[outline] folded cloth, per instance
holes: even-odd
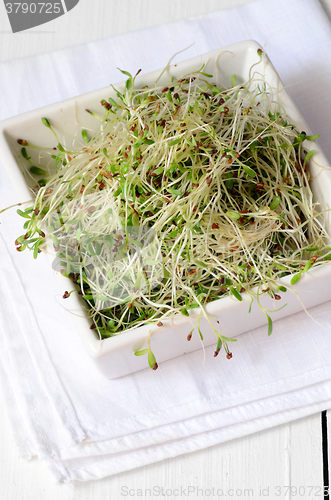
[[[13,210],[1,216],[0,303],[0,365],[1,379],[21,456],[29,458],[35,455],[42,459],[59,482],[95,479],[216,444],[305,416],[331,407],[331,367],[329,359],[331,344],[331,303],[326,303],[311,310],[312,320],[303,312],[275,323],[273,336],[267,337],[265,327],[241,335],[234,349],[234,357],[230,362],[223,357],[213,358],[213,348],[206,348],[206,362],[201,351],[163,363],[156,372],[149,369],[115,380],[107,380],[98,372],[81,344],[70,313],[64,307],[59,289],[47,260],[41,254],[35,262],[27,252],[16,253],[13,242],[22,231],[21,222]],[[136,71],[141,67],[145,73],[164,66],[174,53],[194,43],[187,51],[177,56],[177,61],[244,39],[256,39],[267,51],[294,100],[314,133],[321,133],[320,145],[331,159],[331,119],[329,115],[331,79],[331,27],[318,1],[258,0],[240,7],[124,35],[24,60],[7,62],[0,65],[0,119],[102,87],[122,79],[115,67]],[[17,198],[2,168],[0,174],[1,203],[5,206],[15,203]],[[309,18],[309,33],[304,27]]]

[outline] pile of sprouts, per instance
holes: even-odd
[[[34,145],[20,138],[23,157],[30,162],[29,170],[36,183],[34,206],[17,212],[25,219],[25,234],[16,239],[17,250],[31,249],[35,258],[51,242],[60,261],[63,274],[72,278],[75,288],[64,293],[65,298],[76,292],[84,298],[95,334],[104,339],[152,322],[161,328],[163,319],[178,313],[188,316],[191,308],[200,308],[200,315],[207,317],[205,305],[227,295],[241,302],[243,292],[259,302],[260,295],[266,293],[277,301],[286,290],[280,278],[293,273],[291,284],[295,284],[304,272],[331,259],[331,250],[325,243],[328,239],[310,189],[308,164],[315,151],[305,151],[305,141],[318,138],[298,131],[277,101],[276,92],[252,68],[248,82],[238,84],[233,76],[231,88],[224,88],[212,82],[214,78],[201,69],[171,80],[167,86],[137,87],[133,75],[123,71],[128,77],[124,91],[115,90],[114,98],[102,100],[99,115],[88,110],[98,124],[98,131],[92,135],[83,129],[81,139],[71,146],[63,146],[58,139],[53,150],[41,149],[40,158],[48,153],[55,172],[48,177],[43,169],[32,163],[28,151]],[[157,243],[151,255],[146,255],[139,267],[133,249],[141,248],[149,237]],[[216,357],[223,344],[228,359],[231,355],[228,346],[229,339],[213,326],[217,338]],[[150,367],[158,367],[150,347],[135,354],[147,354]],[[272,332],[272,321],[266,309],[259,303],[268,318],[268,334]],[[57,138],[56,132],[47,118],[42,121]]]

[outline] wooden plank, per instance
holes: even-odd
[[[324,478],[325,496],[325,500],[329,500],[331,497],[331,409],[327,409],[325,417],[326,417],[326,429],[324,428],[324,443],[325,448],[324,453]]]
[[[322,414],[318,413],[309,417],[295,421],[289,424],[291,429],[289,445],[289,485],[292,486],[292,495],[288,498],[303,498],[307,499],[314,498],[319,498],[323,499],[323,475],[322,442],[321,415]]]

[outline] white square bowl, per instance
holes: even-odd
[[[188,343],[187,336],[196,322],[199,310],[191,309],[189,318],[179,315],[163,321],[163,326],[146,325],[104,340],[99,340],[90,328],[90,321],[85,314],[76,293],[70,296],[70,309],[81,311],[81,316],[73,315],[80,335],[88,351],[101,371],[109,378],[116,378],[146,368],[147,361],[145,356],[135,357],[133,352],[146,345],[148,335],[151,335],[152,348],[158,363],[201,348],[201,342],[198,334],[193,334],[192,340]],[[95,130],[95,119],[85,112],[86,108],[96,112],[100,109],[100,99],[117,96],[109,86],[86,94],[8,119],[0,123],[0,158],[22,202],[31,199],[26,163],[21,154],[21,147],[17,142],[18,138],[53,147],[52,136],[40,120],[43,116],[47,117],[57,131],[64,130],[62,144],[70,144],[77,134],[78,123],[84,128]],[[171,66],[162,76],[160,83],[164,85],[169,83],[171,75],[179,77],[206,64],[205,71],[214,75],[213,81],[230,87],[231,77],[234,73],[239,81],[247,81],[251,64],[258,63],[255,69],[265,76],[266,81],[278,91],[278,100],[285,108],[289,117],[299,130],[309,131],[299,112],[287,94],[274,68],[266,56],[260,61],[257,51],[262,47],[254,41],[246,41],[231,45]],[[223,335],[233,337],[267,323],[267,319],[256,303],[253,303],[252,312],[248,313],[250,299],[247,293],[242,293],[242,303],[228,296],[208,304],[205,309],[209,317],[220,322]],[[299,293],[301,302],[290,291],[286,295],[286,307],[272,314],[273,321],[302,310],[302,303],[306,308],[311,307],[331,299],[331,265],[313,268],[301,278],[298,284],[290,288]],[[311,185],[315,199],[330,206],[331,194],[331,172],[320,167],[328,167],[328,162],[314,142],[315,155],[310,164],[310,171],[313,179]],[[206,320],[202,319],[200,323],[204,338],[203,342],[204,346],[215,344],[217,340],[212,329]],[[161,72],[157,71],[136,78],[136,86],[152,85]],[[71,280],[54,271],[63,291],[73,288]],[[265,293],[260,299],[263,306],[270,310],[273,306],[273,300]],[[331,235],[331,217],[328,216],[326,229]],[[282,279],[285,286],[289,286],[291,275]],[[124,87],[124,82],[116,86],[121,92]],[[308,143],[304,148],[308,150],[313,147]],[[219,362],[213,358],[206,362]],[[40,166],[43,166],[42,160],[38,159]],[[273,334],[277,335],[277,328]]]

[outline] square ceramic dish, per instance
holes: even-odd
[[[116,378],[146,368],[147,361],[145,356],[137,357],[132,352],[147,345],[147,338],[150,332],[153,351],[159,364],[167,360],[201,348],[200,335],[193,335],[192,340],[187,343],[187,337],[198,314],[197,309],[191,309],[190,317],[179,315],[164,321],[162,327],[147,325],[101,341],[90,328],[90,322],[84,314],[77,295],[73,293],[66,303],[71,310],[81,310],[81,317],[73,316],[80,335],[88,351],[101,371],[109,378]],[[22,157],[17,139],[22,137],[29,141],[53,147],[52,136],[40,120],[45,115],[57,131],[63,131],[62,145],[70,144],[77,133],[77,123],[81,124],[82,128],[95,129],[95,120],[85,112],[86,108],[96,112],[100,109],[100,100],[109,97],[116,97],[115,92],[108,87],[21,115],[9,119],[0,123],[0,158],[22,202],[31,199],[25,161]],[[299,130],[309,131],[299,112],[287,94],[274,68],[266,56],[260,61],[257,51],[260,47],[255,41],[245,41],[217,50],[171,66],[163,75],[160,81],[164,85],[169,83],[171,75],[179,77],[206,64],[204,71],[214,75],[212,81],[227,86],[231,86],[231,76],[236,75],[238,82],[247,80],[251,64],[258,63],[255,69],[264,75],[267,82],[279,91],[279,101],[286,109],[288,115]],[[242,293],[242,303],[231,297],[224,297],[207,305],[206,310],[211,319],[221,321],[223,335],[233,337],[267,323],[266,316],[254,302],[252,312],[248,314],[250,300],[247,293]],[[311,307],[331,299],[331,266],[316,267],[304,274],[299,283],[293,287],[300,295],[301,300],[305,307]],[[309,150],[313,146],[316,153],[310,164],[310,169],[313,179],[311,185],[315,199],[330,205],[331,195],[331,172],[321,168],[328,166],[327,161],[315,143],[304,147]],[[273,321],[302,310],[302,306],[293,293],[286,293],[287,306],[272,315]],[[204,346],[217,345],[214,333],[206,320],[202,320],[200,324],[204,337]],[[161,72],[157,71],[136,79],[137,86],[152,85]],[[72,288],[72,282],[54,270],[63,291]],[[266,294],[260,298],[262,303],[267,309],[276,308],[271,298]],[[327,218],[327,232],[331,235],[331,217]],[[289,285],[291,276],[283,279],[285,285]],[[125,88],[123,82],[116,87],[121,91]],[[211,358],[207,362],[220,362]],[[44,166],[41,158],[39,165]],[[277,328],[273,334],[277,335]]]

